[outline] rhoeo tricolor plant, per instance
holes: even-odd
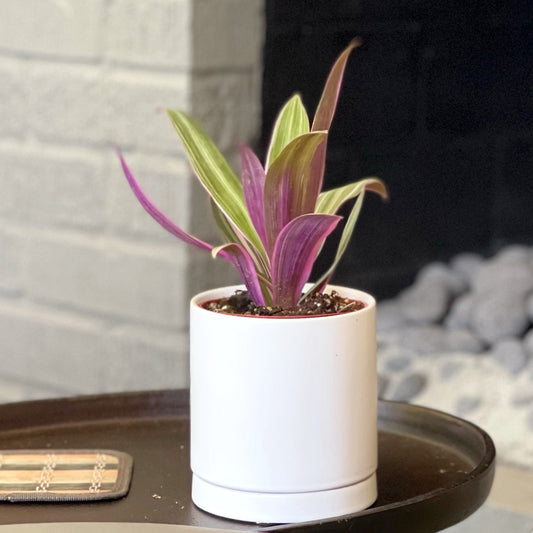
[[[249,146],[240,145],[241,179],[236,176],[218,149],[197,123],[182,111],[169,110],[168,114],[183,143],[195,173],[210,196],[214,217],[226,241],[223,245],[213,246],[185,232],[165,216],[143,192],[120,154],[123,171],[134,193],[146,211],[165,229],[183,241],[227,260],[237,269],[251,297],[257,305],[292,307],[296,305],[310,276],[314,262],[325,240],[342,220],[336,213],[346,201],[355,200],[341,233],[336,253],[331,264],[306,294],[324,290],[348,244],[361,208],[366,189],[387,197],[386,188],[380,180],[372,177],[322,193],[328,131],[332,121],[348,56],[358,43],[354,40],[338,58],[331,70],[311,125],[299,95],[295,94],[283,107],[276,121],[264,167]]]

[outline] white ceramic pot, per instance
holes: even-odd
[[[262,318],[215,313],[200,306],[204,302],[232,294],[238,287],[227,287],[198,294],[191,302],[191,464],[193,474],[192,498],[195,504],[210,513],[239,520],[261,523],[279,523],[315,520],[356,512],[371,505],[377,497],[376,479],[377,457],[377,389],[375,323],[375,299],[364,292],[341,287],[330,287],[345,297],[365,302],[366,308],[351,313],[309,318]]]

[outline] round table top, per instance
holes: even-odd
[[[317,522],[262,526],[219,518],[198,509],[191,501],[190,492],[188,390],[126,393],[37,401],[0,405],[0,449],[113,449],[131,454],[134,464],[130,492],[123,498],[110,501],[75,503],[0,503],[0,532],[2,524],[35,524],[76,522],[100,524],[100,531],[104,531],[102,523],[128,523],[145,524],[147,533],[158,529],[147,524],[173,524],[175,530],[191,530],[191,526],[219,530],[300,531],[353,531],[355,526],[358,533],[394,532],[427,533],[441,530],[466,518],[484,502],[491,488],[495,464],[495,451],[491,439],[484,431],[461,419],[436,411],[403,403],[380,401],[378,420],[379,434],[378,499],[372,507],[355,514]],[[27,531],[38,532],[35,526]]]

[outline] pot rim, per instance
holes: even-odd
[[[246,290],[246,287],[242,284],[213,288],[199,293],[192,297],[190,301],[190,307],[201,312],[209,313],[213,315],[236,318],[262,320],[283,320],[287,319],[294,320],[323,320],[341,316],[345,317],[368,312],[376,306],[376,300],[372,295],[362,290],[336,285],[327,285],[326,291],[336,290],[342,296],[361,301],[365,304],[364,308],[343,313],[315,315],[272,316],[267,316],[247,315],[231,313],[215,312],[204,308],[203,304],[209,301],[218,299],[231,294],[237,290]],[[304,290],[311,286],[311,284],[306,284]],[[347,292],[351,293],[348,295],[344,294]]]

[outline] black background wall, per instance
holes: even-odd
[[[533,2],[529,0],[510,2],[490,2],[431,0],[410,1],[390,0],[266,0],[267,22],[263,87],[263,130],[260,150],[264,152],[278,110],[295,91],[300,92],[310,115],[314,113],[325,79],[336,57],[354,36],[362,36],[365,44],[350,57],[337,112],[330,134],[325,189],[371,175],[380,176],[389,186],[391,200],[385,204],[368,194],[353,239],[333,281],[370,290],[379,297],[389,297],[411,282],[417,270],[428,261],[445,260],[462,250],[490,254],[507,242],[533,243]],[[325,261],[319,259],[318,269],[324,269]]]

